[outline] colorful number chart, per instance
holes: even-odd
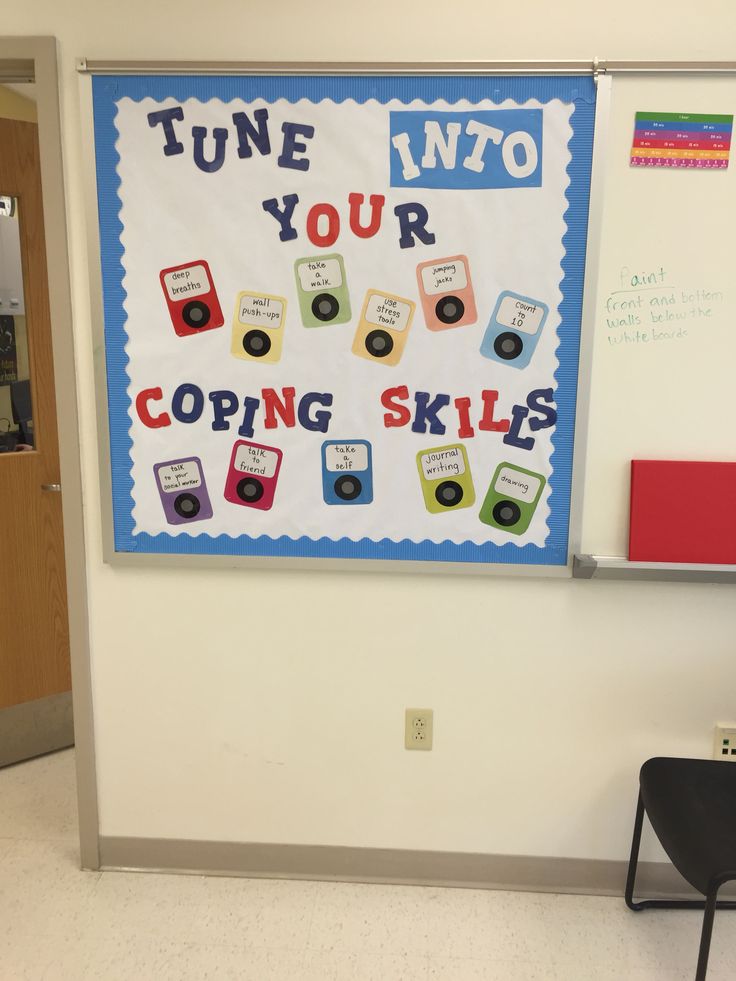
[[[226,555],[445,563],[565,566],[567,557],[581,315],[596,87],[587,77],[280,75],[266,76],[93,76],[93,96],[111,466],[114,553]]]
[[[637,112],[630,160],[631,166],[712,169],[724,169],[728,167],[734,115],[715,114]]]

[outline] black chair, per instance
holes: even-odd
[[[11,409],[14,423],[18,424],[21,441],[31,446],[35,445],[33,439],[32,416],[32,402],[30,381],[26,379],[10,383]]]
[[[736,909],[736,901],[717,901],[718,891],[724,883],[736,878],[736,764],[720,761],[670,758],[652,758],[643,765],[640,772],[640,786],[625,896],[627,907],[636,912],[646,909],[704,909],[704,915],[695,981],[705,981],[715,909]],[[633,898],[640,842],[645,811],[660,842],[676,869],[699,892],[705,896],[705,900],[647,900],[635,902]]]

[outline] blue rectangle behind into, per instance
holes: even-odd
[[[500,109],[467,111],[391,111],[390,116],[390,182],[392,187],[416,187],[442,189],[485,189],[542,186],[543,111],[539,109]],[[446,167],[443,152],[450,165]]]

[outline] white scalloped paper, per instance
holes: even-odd
[[[132,466],[135,533],[328,538],[543,545],[548,535],[548,483],[528,531],[519,537],[483,525],[477,516],[495,468],[502,460],[549,476],[552,428],[537,432],[531,452],[505,445],[501,434],[478,431],[482,389],[498,390],[500,414],[505,415],[533,389],[554,387],[568,174],[571,106],[558,101],[524,103],[544,110],[542,188],[470,191],[389,188],[389,114],[392,109],[428,108],[425,103],[286,102],[184,101],[184,155],[164,157],[162,128],[150,129],[146,115],[176,102],[123,99],[117,105],[119,167],[129,388],[132,404],[140,390],[161,385],[165,400],[151,408],[170,410],[171,395],[181,382],[195,383],[205,392],[224,389],[258,398],[263,387],[295,387],[297,400],[306,392],[332,392],[332,418],[326,435],[295,428],[264,429],[262,406],[257,414],[253,441],[282,449],[284,457],[273,509],[265,512],[227,503],[222,492],[240,418],[234,415],[230,432],[212,432],[209,401],[199,422],[150,430],[131,407]],[[468,255],[479,317],[476,325],[439,332],[427,331],[418,300],[416,274],[417,263],[460,253]],[[530,366],[520,371],[480,357],[480,342],[499,292],[507,289],[545,301],[551,311]],[[183,339],[174,333],[159,282],[160,269],[200,259],[209,261],[225,320],[224,327]],[[324,251],[343,255],[353,314],[352,323],[306,330],[301,323],[293,271],[294,260]],[[350,350],[366,290],[378,289],[417,301],[416,314],[401,363],[393,368],[356,357]],[[245,362],[229,354],[236,296],[244,289],[288,298],[283,357],[277,365]],[[321,444],[326,439],[368,439],[373,447],[374,503],[359,507],[327,506],[322,499]],[[419,450],[459,442],[466,447],[477,497],[473,507],[432,515],[425,509],[416,464]],[[458,416],[452,405],[441,412],[448,431],[442,436],[384,427],[381,392],[395,385],[455,398],[471,397],[475,437],[458,440]],[[153,477],[155,463],[190,456],[201,458],[214,512],[212,519],[181,526],[167,524]],[[272,153],[239,160],[232,113],[268,107]],[[216,174],[203,173],[192,163],[190,132],[193,124],[230,130],[225,162]],[[428,211],[435,244],[400,250],[395,204],[420,201]],[[353,236],[348,224],[348,194],[369,194],[386,195],[380,233],[367,241]],[[313,124],[316,136],[308,142],[308,172],[277,167],[282,121]],[[316,202],[331,202],[341,214],[341,235],[330,249],[315,248],[306,236],[306,212]],[[282,244],[276,220],[262,209],[262,200],[294,193],[300,198],[292,219],[299,238]],[[454,103],[434,102],[433,109],[512,108],[517,103]]]

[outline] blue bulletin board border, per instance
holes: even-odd
[[[563,566],[567,563],[580,336],[596,94],[592,76],[477,76],[252,75],[213,76],[187,75],[95,75],[92,80],[97,188],[101,253],[115,553],[263,556],[394,560]],[[561,293],[556,402],[559,416],[552,440],[549,534],[544,547],[449,542],[331,539],[212,536],[133,533],[133,489],[126,343],[120,210],[116,116],[116,101],[124,97],[185,100],[284,99],[294,103],[299,99],[367,102],[411,101],[509,99],[522,104],[531,98],[544,104],[555,99],[572,104],[569,175]]]

